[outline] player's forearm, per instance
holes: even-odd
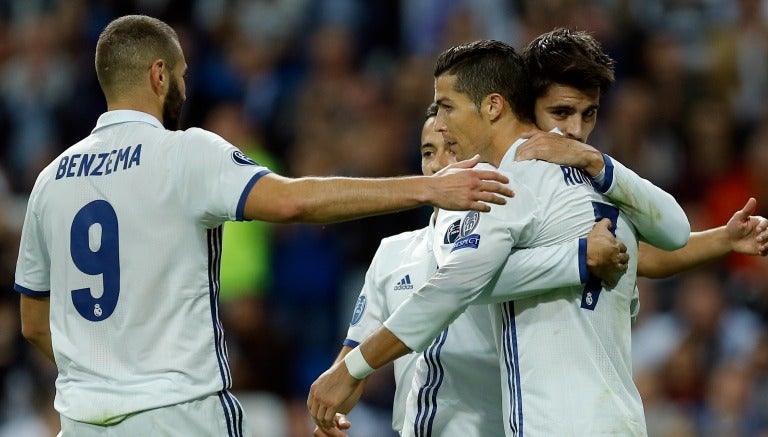
[[[725,255],[731,251],[730,243],[724,226],[704,231],[691,233],[687,244],[683,248],[673,251],[665,251],[644,243],[640,243],[638,261],[638,276],[653,278],[665,278],[717,259]]]
[[[367,339],[359,346],[364,358],[372,368],[377,369],[413,351],[407,346],[384,325],[378,329]]]
[[[352,394],[339,408],[339,412],[345,414],[349,413],[359,400],[362,395],[367,377],[359,385]],[[343,360],[346,355],[353,349],[349,346],[343,346],[334,363],[335,364]]]
[[[321,223],[338,222],[378,214],[403,210],[415,207],[432,200],[424,176],[416,176],[403,178],[373,179],[333,177],[327,178],[317,178],[311,177],[295,179],[280,178],[277,183],[270,179],[268,187],[257,187],[267,180],[261,181],[254,187],[269,192],[271,205],[264,205],[264,199],[256,198],[246,204],[246,217],[275,222],[300,222]]]
[[[31,337],[25,338],[30,342],[48,358],[51,362],[55,362],[50,333],[46,335],[42,335]]]
[[[681,248],[686,244],[690,234],[690,225],[683,209],[671,195],[639,176],[631,170],[606,156],[606,171],[601,190],[627,217],[636,228],[643,240],[661,249],[668,250],[675,250]]]
[[[20,296],[20,313],[23,337],[38,349],[53,362],[55,362],[52,343],[49,321],[50,302],[48,298],[35,298],[24,295]]]
[[[580,245],[578,239],[555,245],[513,250],[502,267],[502,272],[497,275],[497,281],[496,285],[480,295],[474,304],[483,304],[496,303],[545,293],[557,288],[580,285],[585,282],[587,277],[586,260],[586,245]]]

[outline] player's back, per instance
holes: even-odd
[[[538,161],[505,162],[500,167],[514,176],[514,181],[525,186],[536,201],[536,214],[540,219],[537,229],[517,244],[522,247],[551,245],[586,236],[598,218],[610,218],[619,239],[627,245],[630,258],[629,268],[614,288],[603,288],[599,280],[590,279],[585,287],[568,287],[496,305],[494,324],[500,358],[507,435],[545,436],[554,435],[645,435],[644,415],[639,395],[632,381],[630,354],[630,305],[634,294],[636,278],[637,244],[634,228],[616,208],[595,192],[587,175],[579,170]],[[507,156],[514,156],[514,148]]]
[[[118,422],[125,414],[209,395],[232,385],[217,305],[221,223],[233,218],[249,176],[237,171],[221,178],[223,157],[236,161],[239,151],[213,134],[197,129],[172,132],[137,115],[140,120],[101,122],[90,136],[64,152],[40,174],[30,201],[40,227],[41,242],[50,258],[50,298],[52,339],[58,368],[56,410],[70,418],[91,423]],[[106,121],[122,114],[105,113]]]

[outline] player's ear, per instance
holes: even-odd
[[[496,121],[501,115],[503,109],[506,102],[500,94],[496,93],[491,93],[484,98],[481,108],[484,115],[488,117],[490,121]]]
[[[166,67],[166,63],[161,59],[157,59],[151,64],[149,72],[149,77],[152,88],[158,95],[165,93],[165,89],[169,79],[169,73]]]

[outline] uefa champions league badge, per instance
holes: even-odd
[[[464,218],[461,223],[459,236],[464,237],[469,235],[475,230],[479,223],[480,215],[478,211],[469,211]]]
[[[480,239],[480,235],[478,234],[472,233],[478,226],[480,218],[479,212],[470,210],[461,222],[459,228],[459,237],[455,242],[451,252],[461,249],[468,248],[476,249],[479,247]]]
[[[258,165],[256,162],[247,156],[242,152],[240,150],[232,151],[232,159],[237,165],[246,166],[254,166]]]
[[[366,306],[367,299],[365,295],[360,295],[355,305],[355,306],[350,324],[352,326],[356,325],[360,321],[365,310]]]

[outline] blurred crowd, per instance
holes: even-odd
[[[284,175],[389,176],[420,173],[419,134],[425,109],[432,99],[432,67],[437,53],[454,44],[481,38],[501,39],[519,48],[538,35],[560,25],[590,31],[617,62],[617,83],[602,101],[598,124],[589,141],[674,195],[685,208],[695,231],[721,225],[751,197],[757,198],[759,214],[768,217],[768,0],[4,0],[0,0],[0,205],[0,279],[6,291],[0,294],[0,436],[53,436],[58,430],[58,416],[52,408],[55,368],[21,338],[17,295],[11,288],[26,198],[40,169],[70,145],[88,134],[105,107],[92,64],[96,39],[110,19],[132,12],[160,17],[177,29],[189,66],[183,126],[200,126],[219,134],[259,162]],[[310,383],[331,364],[339,349],[366,269],[381,237],[425,226],[430,211],[422,209],[327,226],[308,225],[226,224],[221,298],[236,393],[245,406],[256,435],[298,437],[312,434],[305,403]],[[732,256],[666,280],[640,280],[641,312],[633,333],[634,372],[644,400],[650,436],[768,436],[768,259]],[[388,372],[378,372],[352,416],[354,436],[388,436],[393,385]]]

